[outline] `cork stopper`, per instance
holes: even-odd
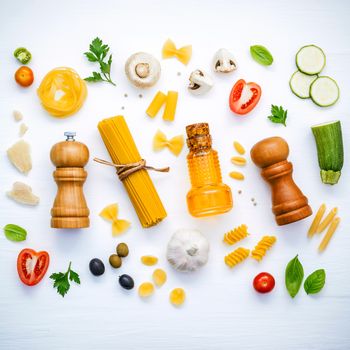
[[[187,140],[187,145],[190,150],[195,150],[205,148],[211,148],[212,142],[211,135],[210,137],[209,125],[206,123],[196,123],[198,124],[194,124],[186,126]]]

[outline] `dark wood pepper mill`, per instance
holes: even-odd
[[[312,209],[308,204],[308,200],[295,183],[292,177],[293,167],[292,163],[288,162],[287,158],[289,154],[289,148],[287,143],[283,138],[277,137],[272,137],[263,140],[254,145],[250,152],[252,160],[258,167],[262,168],[261,175],[271,186],[272,194],[272,210],[275,215],[276,221],[278,225],[286,225],[304,219],[312,214]]]
[[[52,163],[56,166],[56,170],[52,173],[58,187],[57,194],[51,212],[51,227],[56,228],[84,228],[89,227],[89,212],[83,191],[83,185],[87,177],[87,173],[84,168],[88,161],[89,157],[89,151],[86,145],[74,140],[76,132],[66,132],[63,134],[67,137],[66,141],[60,142],[54,145],[51,150],[50,155]]]

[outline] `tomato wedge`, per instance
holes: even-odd
[[[246,83],[246,80],[241,79],[236,82],[231,91],[229,99],[229,104],[231,111],[237,114],[242,115],[249,113],[256,106],[260,99],[261,95],[261,89],[259,85],[253,82]]]
[[[49,265],[49,254],[45,251],[37,252],[28,248],[24,248],[19,254],[17,260],[17,270],[20,278],[23,283],[29,286],[33,286],[39,283],[42,279],[46,273]]]

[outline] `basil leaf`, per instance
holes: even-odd
[[[304,283],[304,288],[306,293],[309,294],[315,294],[321,291],[325,284],[326,276],[325,270],[324,269],[320,269],[313,272],[313,273],[308,276]]]
[[[299,260],[298,259],[298,255],[296,255],[296,257],[289,262],[286,268],[285,275],[285,281],[286,287],[291,297],[294,298],[298,292],[302,283],[304,276],[304,272],[303,267]]]
[[[250,47],[250,52],[253,59],[257,62],[262,65],[268,66],[272,64],[273,62],[273,57],[269,51],[268,50],[268,49],[263,46],[259,45],[255,45]]]
[[[23,241],[25,240],[27,235],[27,231],[23,228],[17,225],[13,224],[8,224],[3,228],[6,238],[12,241],[17,241],[15,242]]]

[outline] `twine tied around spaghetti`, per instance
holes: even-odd
[[[101,164],[103,164],[109,166],[115,167],[116,169],[117,174],[120,180],[121,181],[125,180],[128,176],[138,171],[143,169],[147,170],[151,170],[159,172],[169,172],[170,168],[168,167],[161,168],[157,168],[150,166],[146,165],[146,160],[142,159],[140,161],[132,163],[124,164],[117,164],[103,160],[98,158],[94,158],[93,160]]]

